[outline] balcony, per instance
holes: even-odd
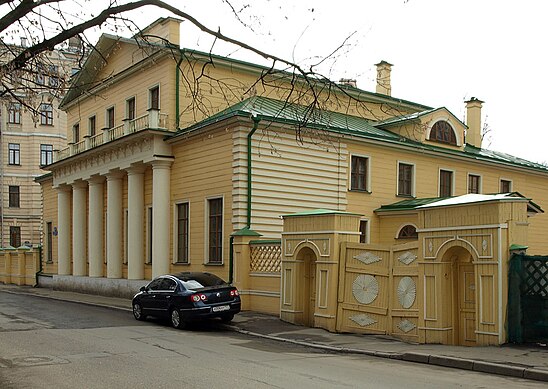
[[[100,133],[93,136],[84,136],[85,139],[79,142],[70,144],[68,147],[54,152],[53,158],[53,162],[59,161],[97,147],[125,136],[147,129],[156,129],[167,130],[168,126],[168,115],[161,113],[155,109],[149,109],[148,113],[132,120],[126,119],[123,124],[117,126],[112,128],[105,129]]]

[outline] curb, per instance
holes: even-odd
[[[368,350],[331,346],[303,341],[282,338],[275,336],[262,334],[245,330],[233,325],[224,325],[224,327],[233,331],[246,335],[308,347],[334,352],[341,353],[359,354],[364,355],[382,358],[401,360],[408,362],[427,364],[458,369],[519,378],[538,381],[548,382],[548,371],[525,366],[517,366],[447,356],[409,352],[403,353]]]

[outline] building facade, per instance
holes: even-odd
[[[96,293],[126,294],[159,274],[183,271],[210,271],[238,285],[246,309],[280,314],[284,320],[336,330],[393,333],[403,327],[401,337],[424,342],[463,344],[500,344],[506,336],[499,314],[505,311],[504,274],[510,244],[527,245],[532,253],[548,252],[544,236],[548,221],[541,208],[548,200],[548,171],[544,166],[481,148],[481,100],[468,100],[466,125],[444,108],[433,108],[391,97],[390,64],[379,62],[377,92],[367,92],[345,84],[319,95],[323,109],[312,114],[306,99],[289,101],[288,91],[305,87],[287,74],[270,75],[260,66],[179,48],[178,20],[161,19],[143,31],[145,35],[164,37],[171,45],[103,36],[95,47],[111,54],[107,57],[92,53],[60,106],[66,110],[69,146],[55,154],[48,173],[36,180],[42,185],[44,234],[43,272],[58,288],[76,288]],[[489,318],[477,307],[478,320],[458,315],[457,303],[447,305],[457,294],[447,294],[444,273],[457,284],[463,276],[470,291],[483,281],[492,299],[473,298],[477,306],[489,304]],[[370,308],[364,295],[386,272],[386,301],[393,301],[395,287],[417,286],[417,300],[387,316],[394,304],[386,302]],[[504,193],[504,197],[468,198],[463,202],[438,204],[445,198]],[[348,272],[342,264],[340,244],[355,251]],[[397,267],[399,279],[392,278],[395,257],[417,268]],[[348,215],[325,223],[315,216]],[[435,319],[430,308],[451,306]],[[350,292],[348,306],[342,307],[337,297]],[[437,293],[445,293],[447,300],[434,300]],[[357,274],[358,265],[372,270]],[[353,279],[341,282],[345,275],[354,274]],[[455,267],[454,276],[445,271]],[[433,269],[424,264],[431,260]]]

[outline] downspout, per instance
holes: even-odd
[[[184,50],[179,49],[180,57],[177,63],[176,68],[176,86],[175,84],[176,89],[175,96],[176,100],[175,105],[176,103],[175,112],[176,116],[175,123],[176,130],[178,130],[180,125],[180,116],[179,118],[180,110],[180,95],[179,97],[180,91],[180,66],[183,60],[183,56]]]
[[[252,184],[252,136],[256,131],[258,127],[260,120],[257,116],[253,116],[253,126],[251,130],[247,136],[247,211],[246,224],[245,228],[249,230],[251,226],[251,216]],[[234,257],[233,250],[234,238],[232,235],[230,238],[229,265],[229,282],[231,285],[233,281],[234,265]]]

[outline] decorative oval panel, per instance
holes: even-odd
[[[358,275],[352,285],[352,291],[355,299],[359,302],[363,304],[370,304],[375,300],[378,295],[379,287],[377,279],[373,276],[369,275]]]
[[[403,277],[400,281],[397,288],[397,292],[398,300],[402,307],[407,309],[411,307],[415,301],[416,295],[416,285],[414,281],[411,277]]]

